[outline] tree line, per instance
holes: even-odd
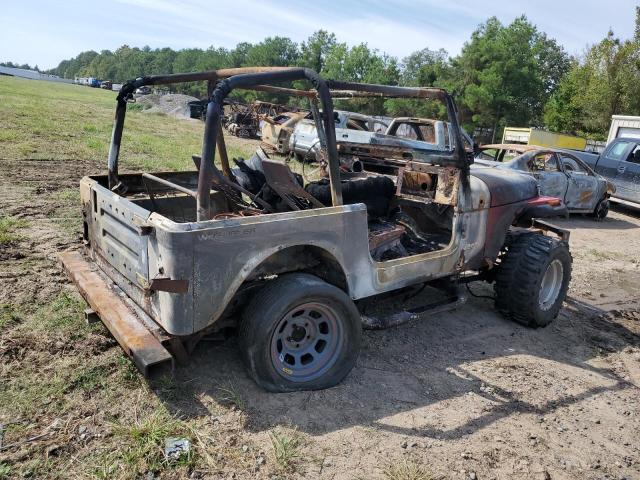
[[[0,66],[12,68],[17,68],[36,71],[41,72],[37,64],[36,66],[32,67],[28,64],[22,64],[14,63],[10,61],[6,62],[0,62]]]
[[[621,40],[611,32],[579,57],[571,57],[563,47],[522,16],[505,25],[493,16],[475,30],[458,55],[452,57],[444,50],[421,49],[401,60],[371,48],[365,42],[351,47],[338,41],[335,34],[320,30],[299,44],[286,37],[269,37],[258,43],[240,43],[233,49],[211,47],[207,49],[191,48],[176,51],[170,48],[152,49],[123,46],[114,51],[87,51],[70,60],[65,60],[48,72],[63,77],[88,76],[119,82],[147,75],[249,66],[302,66],[315,69],[325,77],[341,80],[395,85],[444,87],[454,95],[460,111],[461,122],[469,132],[479,127],[490,134],[488,140],[499,139],[504,126],[532,126],[599,139],[605,138],[612,114],[640,115],[640,8],[636,6],[636,28],[634,38]],[[407,108],[406,102],[388,101],[383,104],[362,103],[361,110],[383,107],[388,115],[401,115]],[[199,96],[205,95],[205,86],[200,83],[174,87],[174,91]],[[248,100],[262,94],[248,92],[242,95]]]

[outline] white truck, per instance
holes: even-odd
[[[635,116],[613,115],[608,137],[607,144],[609,144],[617,138],[627,138],[640,139],[640,116]]]

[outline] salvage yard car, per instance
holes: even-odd
[[[299,161],[314,160],[317,156],[317,152],[321,150],[320,137],[318,134],[317,126],[312,113],[308,113],[307,117],[296,124],[290,137],[289,149]],[[334,118],[336,138],[348,138],[353,131],[360,132],[374,132],[379,131],[381,127],[386,129],[386,124],[381,120],[365,115],[353,112],[341,111],[334,111]]]
[[[594,171],[573,152],[562,149],[546,148],[528,145],[508,144],[483,145],[476,156],[475,165],[495,168],[515,170],[528,173],[535,177],[538,181],[541,194],[562,199],[570,213],[585,213],[600,219],[606,218],[609,210],[609,199],[616,191],[616,186]]]
[[[539,219],[566,211],[557,198],[539,197],[535,178],[515,171],[486,168],[470,170],[472,159],[465,151],[453,98],[443,89],[375,85],[325,80],[311,69],[258,67],[144,77],[126,83],[118,95],[107,174],[84,177],[80,186],[84,232],[85,252],[67,251],[60,255],[65,269],[91,307],[143,372],[188,360],[189,353],[203,336],[235,329],[244,362],[252,378],[264,389],[277,392],[326,388],[338,384],[354,366],[361,346],[361,327],[383,328],[459,305],[466,300],[465,283],[481,280],[494,283],[496,308],[506,317],[529,327],[544,327],[556,318],[567,293],[572,267],[568,232]],[[261,150],[231,170],[221,130],[224,99],[235,90],[256,88],[289,93],[319,105],[320,144],[328,163],[328,177],[310,182],[293,173],[285,163],[270,158]],[[119,158],[127,106],[136,87],[205,80],[210,84],[202,153],[193,157],[194,171],[144,173],[120,173]],[[371,97],[441,104],[454,141],[447,147],[390,137],[389,144],[337,142],[333,98]],[[360,314],[359,303],[364,299],[422,284],[438,290],[442,296],[434,302],[378,319]],[[304,81],[312,87],[308,90],[278,87]],[[215,164],[216,145],[222,170]],[[348,168],[359,161],[358,171]]]
[[[285,112],[272,118],[268,117],[263,118],[263,124],[261,130],[261,140],[265,147],[283,155],[289,151],[290,138],[296,125],[309,113],[304,111],[302,112]]]
[[[634,138],[616,138],[608,145],[600,156],[593,156],[585,160],[597,173],[610,180],[616,187],[615,195],[610,200],[620,203],[628,204],[637,208],[640,204],[640,139]]]
[[[441,145],[441,148],[447,148],[453,144],[452,132],[449,123],[433,119],[409,117],[399,117],[393,119],[389,125],[385,133],[387,135],[417,140],[418,141],[434,143]],[[462,127],[460,130],[465,149],[468,153],[473,154],[474,148],[474,143],[472,139]]]

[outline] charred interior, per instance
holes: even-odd
[[[440,108],[451,118],[455,108],[438,89],[408,89],[387,86],[387,91],[368,90],[359,84],[357,90],[349,90],[354,84],[325,83],[300,69],[291,69],[267,73],[237,75],[228,79],[209,80],[211,99],[208,109],[202,155],[193,155],[194,170],[189,172],[146,173],[117,175],[117,160],[119,148],[117,111],[108,177],[93,177],[102,184],[143,208],[178,223],[223,220],[236,217],[315,209],[344,204],[364,204],[367,209],[370,255],[378,262],[444,249],[451,239],[461,175],[456,141],[439,142],[434,138],[419,139],[364,131],[364,137],[344,141],[333,132],[328,119],[333,118],[332,98],[361,100],[365,97],[413,97],[412,101],[439,102],[445,104]],[[316,90],[299,90],[275,87],[271,89],[308,99],[310,112],[317,128],[320,145],[311,168],[313,174],[293,172],[289,165],[290,155],[267,154],[261,147],[249,159],[235,158],[229,161],[220,124],[220,116],[225,98],[233,88],[269,89],[257,81],[269,81],[268,75],[275,75],[274,83],[308,78]],[[127,102],[127,89],[123,89],[118,102]],[[253,76],[257,79],[246,78],[233,85],[231,79]],[[221,171],[214,165],[216,147]]]

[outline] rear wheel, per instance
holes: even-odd
[[[506,317],[531,327],[544,327],[556,318],[566,296],[571,275],[572,259],[567,245],[553,238],[538,233],[524,233],[510,238],[495,276],[496,308]]]
[[[354,366],[359,352],[361,340],[361,326],[359,313],[353,302],[342,290],[308,274],[290,274],[271,281],[257,293],[243,313],[240,328],[240,347],[245,364],[256,383],[267,390],[277,392],[324,389],[338,384]]]
[[[592,216],[599,220],[606,218],[608,214],[610,205],[608,198],[602,198],[598,203],[592,214]]]

